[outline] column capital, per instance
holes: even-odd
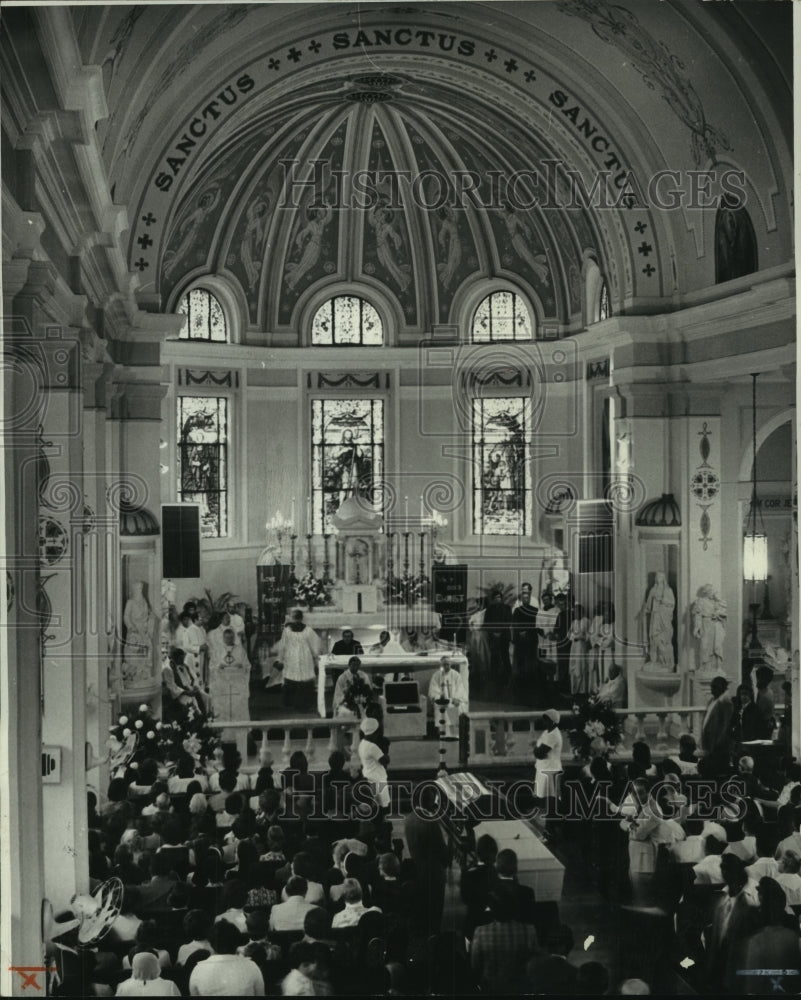
[[[157,382],[136,382],[126,381],[121,383],[115,379],[115,386],[118,390],[112,398],[113,418],[118,419],[161,422],[161,402],[167,394],[168,385]]]

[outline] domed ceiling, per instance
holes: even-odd
[[[774,13],[756,20],[729,4],[724,16],[692,3],[615,5],[603,0],[561,2],[422,4],[415,8],[344,4],[178,5],[72,10],[85,62],[102,64],[110,113],[97,129],[115,200],[129,205],[131,269],[139,276],[139,299],[148,309],[172,309],[188,283],[209,272],[229,280],[250,328],[249,337],[297,329],[302,315],[328,290],[356,283],[381,300],[401,330],[420,331],[459,321],[464,293],[480,279],[509,277],[529,294],[542,321],[568,326],[580,313],[581,271],[588,253],[600,262],[616,311],[662,311],[688,292],[714,284],[714,213],[683,203],[671,211],[618,196],[632,174],[643,188],[657,171],[676,170],[685,195],[694,170],[742,169],[763,268],[786,263],[792,253],[790,198],[791,101],[786,58],[775,59],[788,29]],[[570,172],[588,189],[605,170],[614,204],[609,208],[571,204]],[[761,44],[765,53],[755,73],[747,60]]]
[[[294,312],[306,291],[323,280],[377,284],[396,305],[405,326],[419,328],[435,323],[448,323],[455,295],[462,284],[478,276],[514,274],[537,299],[545,317],[563,316],[579,307],[577,296],[582,249],[600,245],[586,214],[526,210],[534,191],[522,180],[514,189],[500,182],[520,171],[545,170],[536,136],[526,135],[511,121],[503,125],[489,107],[479,108],[463,99],[443,106],[441,92],[394,77],[364,76],[291,96],[288,108],[273,109],[196,178],[171,221],[160,268],[163,301],[199,270],[234,275],[246,295],[251,324],[265,330],[293,325]]]

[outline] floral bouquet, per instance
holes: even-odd
[[[358,718],[361,718],[365,708],[374,700],[374,692],[370,685],[362,677],[357,674],[353,679],[347,688],[342,704],[349,711]]]
[[[595,756],[606,756],[617,747],[622,738],[622,725],[611,703],[593,695],[581,704],[573,706],[574,715],[573,727],[567,732],[575,755],[588,761]]]
[[[330,593],[322,579],[315,576],[310,570],[299,580],[295,583],[294,596],[295,601],[310,608],[317,606],[331,603]]]
[[[115,724],[109,727],[109,735],[106,745],[110,753],[109,763],[112,769],[126,764],[136,767],[139,761],[157,755],[158,747],[158,723],[153,717],[148,704],[142,703],[135,712],[131,711],[120,713]]]
[[[203,764],[213,756],[215,750],[220,744],[220,733],[209,726],[209,719],[192,706],[185,707],[181,715],[171,722],[157,723],[157,734],[158,756],[164,761],[174,761],[183,753],[189,753],[195,760],[196,764]]]
[[[154,718],[148,705],[143,702],[136,711],[123,712],[109,729],[109,737],[106,744],[110,752],[110,765],[112,769],[126,765],[136,770],[143,759],[154,758],[164,763],[175,760],[183,752],[189,752],[199,764],[211,757],[219,741],[219,734],[209,726],[206,718],[190,705],[178,720],[171,722],[163,722]]]

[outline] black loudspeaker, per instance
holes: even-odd
[[[579,561],[578,572],[583,573],[611,573],[614,568],[612,536],[610,531],[584,532],[579,537]]]
[[[173,504],[162,506],[162,577],[173,579],[200,577],[200,518],[198,505]]]

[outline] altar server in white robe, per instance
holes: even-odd
[[[445,737],[449,739],[458,738],[458,725],[459,715],[465,712],[467,708],[464,685],[460,674],[451,668],[449,657],[441,657],[439,668],[432,677],[429,686],[428,697],[434,706],[434,715],[435,723],[439,726],[439,712],[441,706],[436,703],[442,699],[447,699],[447,704],[445,708]]]
[[[207,650],[206,634],[202,626],[192,621],[191,615],[185,609],[180,616],[180,623],[176,629],[174,639],[174,646],[184,651],[184,663],[191,669],[199,669],[201,677],[204,672],[204,655]]]
[[[243,647],[236,644],[234,631],[229,628],[223,631],[223,647],[219,650],[215,649],[210,662],[210,692],[215,719],[226,721],[241,721],[250,719],[248,703],[250,672],[251,668]],[[222,736],[224,740],[235,739],[235,730],[225,729]]]
[[[387,772],[385,766],[387,759],[384,748],[372,741],[379,728],[378,720],[367,716],[360,724],[361,737],[358,749],[364,779],[370,782],[375,798],[381,810],[387,810],[390,804],[390,797]]]
[[[299,608],[292,612],[291,619],[285,627],[277,647],[278,661],[282,664],[283,674],[284,703],[286,707],[296,708],[304,712],[314,710],[314,685],[317,678],[317,665],[320,654],[320,643],[316,632],[303,622],[303,613]]]

